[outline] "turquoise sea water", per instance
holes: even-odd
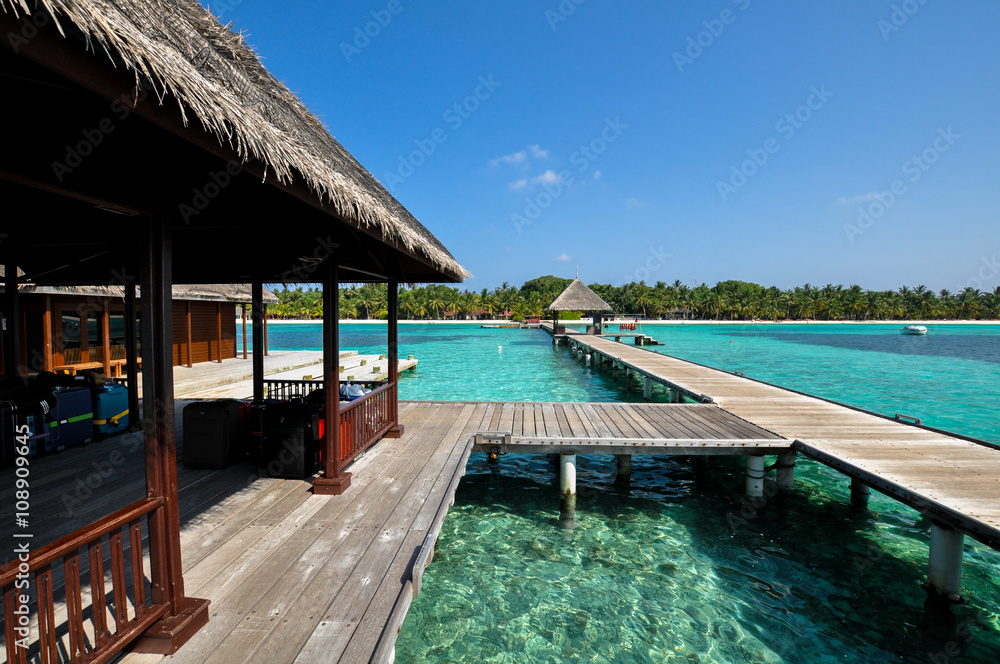
[[[397,644],[398,662],[790,662],[1000,662],[1000,554],[966,539],[963,591],[967,603],[943,614],[926,610],[920,584],[925,578],[929,523],[916,512],[874,492],[867,512],[851,510],[847,478],[815,462],[799,460],[794,493],[772,497],[758,510],[743,501],[743,471],[738,458],[721,458],[701,465],[684,458],[634,457],[631,486],[615,487],[612,456],[579,457],[577,526],[569,532],[558,524],[557,468],[548,457],[508,455],[496,467],[474,454],[442,533],[420,597],[414,601]],[[648,326],[643,330],[667,344],[655,350],[888,414],[901,413],[924,418],[925,423],[1000,443],[996,418],[1000,397],[1000,326],[933,326],[926,337],[899,336],[898,325]],[[464,325],[418,325],[400,327],[401,354],[413,353],[421,362],[416,373],[402,376],[402,399],[536,400],[641,400],[641,393],[608,372],[590,370],[538,330],[486,330]],[[269,334],[272,348],[317,348],[320,326],[274,325]],[[384,353],[384,325],[342,325],[342,347]]]

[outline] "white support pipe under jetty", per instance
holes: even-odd
[[[646,401],[651,401],[652,382],[651,378],[648,376],[644,376],[643,395]]]
[[[794,485],[794,480],[796,460],[796,452],[794,450],[778,456],[776,466],[776,480],[778,489],[784,491],[789,491],[793,489]]]
[[[930,550],[929,554],[927,590],[931,595],[952,602],[961,602],[961,590],[962,560],[964,544],[964,535],[959,531],[932,522],[930,533]]]
[[[575,519],[577,491],[576,484],[576,454],[571,454],[560,455],[560,492],[561,496],[560,519],[564,526],[569,526]]]
[[[764,473],[765,458],[762,456],[746,456],[746,493],[748,498],[763,498],[764,494]]]

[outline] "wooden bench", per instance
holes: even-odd
[[[89,350],[90,361],[82,362],[81,349],[77,348],[65,349],[64,354],[64,364],[52,367],[56,371],[64,371],[74,375],[79,371],[104,368],[103,353],[103,347],[96,347]],[[125,347],[121,345],[111,346],[109,365],[114,377],[122,377],[122,367],[127,363]],[[141,369],[141,357],[136,363]]]

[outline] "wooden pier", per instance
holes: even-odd
[[[652,381],[668,387],[674,400],[714,404],[726,412],[793,442],[795,451],[851,476],[853,497],[864,503],[869,486],[927,515],[932,520],[930,584],[941,594],[956,600],[960,589],[962,535],[967,535],[995,549],[1000,549],[1000,503],[996,498],[1000,489],[1000,446],[923,426],[919,420],[901,415],[887,417],[701,365],[594,336],[569,331],[560,337],[571,347],[598,364],[608,364],[642,378],[647,397]],[[551,334],[551,324],[542,327]]]
[[[203,662],[391,662],[396,637],[412,599],[419,593],[423,571],[432,559],[435,542],[472,450],[560,454],[564,465],[578,453],[610,453],[626,459],[635,454],[776,454],[789,452],[792,443],[710,405],[557,403],[400,402],[400,416],[407,426],[401,439],[382,441],[351,465],[352,489],[341,496],[312,495],[309,482],[268,478],[247,462],[216,471],[178,466],[182,556],[187,587],[212,601],[210,622],[170,659],[179,664]],[[33,460],[32,468],[40,479],[32,506],[32,526],[44,541],[54,540],[101,515],[109,504],[139,500],[145,491],[141,437],[131,433]],[[67,608],[63,601],[56,606],[57,639],[68,644]],[[129,654],[122,661],[128,664],[149,664],[164,660],[161,655]],[[89,566],[81,557],[83,597],[90,598]],[[93,642],[93,618],[80,620],[79,629]],[[55,597],[62,597],[62,576],[55,574]],[[0,496],[0,500],[13,501],[12,481]],[[177,408],[177,432],[182,437],[182,401]],[[0,537],[11,538],[11,525],[3,522]]]

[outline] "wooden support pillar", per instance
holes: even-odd
[[[264,330],[263,320],[263,284],[258,278],[254,278],[252,285],[252,336],[254,349],[252,358],[253,368],[253,401],[261,401],[264,397],[263,377],[264,373],[264,355],[262,351]]]
[[[336,254],[326,261],[323,289],[323,346],[325,402],[325,440],[321,443],[325,446],[323,476],[313,481],[313,493],[321,495],[340,495],[351,485],[351,474],[343,471],[341,465],[341,434],[339,396],[339,273]]]
[[[870,494],[870,490],[868,486],[856,478],[852,478],[850,486],[851,494],[851,503],[854,508],[862,508],[867,507]]]
[[[632,455],[623,454],[621,455],[616,455],[617,471],[615,481],[616,484],[626,484],[630,482],[632,467]]]
[[[964,536],[961,532],[932,521],[930,532],[930,546],[926,589],[931,597],[958,604],[962,601],[961,596],[962,559],[964,544]]]
[[[87,362],[91,361],[89,355],[89,312],[85,309],[80,309],[79,314],[80,336],[81,362]]]
[[[246,303],[241,303],[242,323],[242,340],[243,344],[242,349],[242,353],[243,359],[247,359],[248,355],[247,336],[247,326]]]
[[[221,364],[223,360],[222,343],[222,322],[221,303],[217,301],[216,308],[216,317],[217,339],[217,354],[218,352],[217,362]]]
[[[111,367],[110,324],[110,302],[109,298],[103,298],[102,323],[101,321],[102,334],[103,356],[103,371],[105,376],[111,376]]]
[[[267,311],[267,304],[264,304],[262,300],[263,329],[263,354],[265,357],[269,355],[268,340]]]
[[[644,400],[649,401],[651,400],[652,384],[652,380],[649,376],[644,376],[643,391]]]
[[[21,341],[21,334],[19,300],[18,286],[19,280],[18,270],[12,248],[8,246],[5,250],[3,256],[5,271],[5,290],[3,306],[4,313],[3,348],[4,370],[7,378],[21,376],[25,373],[20,359]]]
[[[795,450],[779,455],[777,459],[776,470],[776,480],[778,489],[784,491],[789,491],[793,489],[796,460],[796,453]]]
[[[177,481],[174,401],[173,397],[171,231],[166,222],[151,220],[141,255],[143,379],[143,401],[147,496],[164,498],[164,506],[150,514],[148,521],[149,535],[151,600],[155,604],[167,604],[167,614],[146,631],[135,646],[133,651],[145,653],[172,654],[208,621],[208,600],[185,597],[182,569]]]
[[[764,482],[765,470],[764,472],[765,458],[762,456],[747,456],[745,473],[746,479],[746,494],[749,499],[763,498],[764,494]]]
[[[575,520],[577,492],[576,487],[576,454],[562,454],[560,458],[560,493],[561,497],[560,508],[560,520],[564,527],[572,528]]]
[[[42,321],[43,345],[43,366],[45,371],[54,371],[53,346],[53,331],[52,300],[51,295],[45,295],[44,299]]]
[[[189,369],[193,366],[193,346],[192,323],[191,301],[186,299],[185,303],[186,309],[185,313],[186,327],[186,364]],[[178,361],[180,361],[180,357],[178,357]]]
[[[138,371],[139,349],[136,324],[137,315],[136,298],[136,285],[134,281],[129,281],[124,285],[125,297],[125,315],[124,326],[127,386],[129,409],[129,431],[138,431],[141,427],[138,393]]]
[[[392,393],[390,406],[393,425],[385,435],[386,438],[400,438],[404,432],[404,426],[399,422],[398,411],[398,292],[399,283],[391,280],[387,285],[387,296],[388,322],[387,357],[389,370],[388,381],[396,386]]]

